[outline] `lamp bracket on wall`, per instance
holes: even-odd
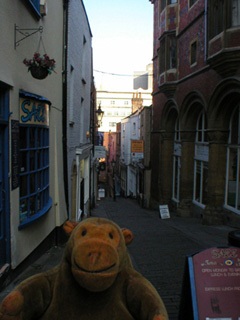
[[[42,33],[43,31],[43,27],[41,26],[38,28],[19,28],[15,23],[14,28],[14,44],[15,50],[18,45],[19,47],[19,43],[28,37],[29,37],[38,32]],[[17,39],[17,33],[21,34],[23,37],[18,40]]]

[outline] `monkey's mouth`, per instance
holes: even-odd
[[[115,267],[116,265],[115,263],[108,267],[102,269],[96,270],[87,270],[79,266],[75,260],[74,261],[74,262],[78,270],[82,271],[82,272],[94,274],[103,273],[108,271]]]

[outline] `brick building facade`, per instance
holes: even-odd
[[[154,8],[153,97],[153,125],[151,143],[152,154],[151,159],[152,171],[151,200],[152,206],[159,204],[168,204],[176,209],[179,216],[190,216],[197,215],[203,217],[203,223],[212,224],[223,223],[236,226],[240,223],[240,124],[240,1],[236,0],[227,1],[221,0],[210,1],[200,0],[150,0]]]

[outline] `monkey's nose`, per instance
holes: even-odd
[[[89,252],[88,257],[89,257],[90,265],[93,267],[98,261],[101,256],[101,252]]]

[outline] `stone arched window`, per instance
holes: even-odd
[[[229,209],[237,213],[240,213],[240,105],[236,107],[231,116],[229,129],[230,129],[229,133],[229,137],[227,151],[227,163],[226,177],[225,200],[225,206]]]
[[[202,110],[199,115],[197,120],[196,127],[195,149],[194,162],[194,179],[193,202],[202,207],[204,207],[207,202],[207,191],[208,169],[208,157],[209,149],[207,139],[207,135],[206,131],[207,127],[207,122],[204,110]]]

